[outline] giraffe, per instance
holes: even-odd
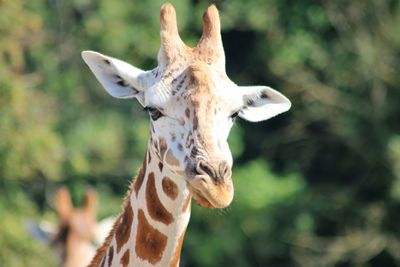
[[[86,195],[85,204],[77,209],[73,207],[69,192],[66,188],[61,188],[56,192],[55,199],[55,207],[58,217],[58,226],[54,225],[46,221],[40,223],[28,222],[26,224],[27,229],[32,236],[50,246],[56,254],[60,266],[67,267],[83,267],[88,265],[95,254],[98,244],[104,241],[108,232],[112,228],[110,224],[112,218],[107,218],[99,222],[96,221],[97,194],[92,190],[87,190]]]
[[[115,222],[113,229],[89,266],[179,266],[181,249],[191,210],[191,198],[204,208],[223,208],[228,206],[233,199],[234,191],[231,177],[232,157],[227,140],[231,128],[237,116],[252,122],[262,121],[289,110],[291,103],[284,95],[267,86],[238,86],[227,77],[225,70],[225,57],[220,32],[220,22],[218,10],[214,5],[209,6],[203,16],[203,30],[201,38],[195,47],[189,47],[183,43],[178,32],[175,9],[169,2],[160,7],[160,30],[161,46],[157,58],[158,66],[148,71],[144,71],[120,60],[92,51],[82,51],[82,57],[100,83],[111,96],[122,99],[136,98],[150,116],[150,135],[146,153],[141,167],[124,200],[123,211]]]
[[[55,205],[59,218],[59,229],[51,243],[53,245],[60,256],[63,267],[71,267],[86,266],[90,261],[96,251],[93,242],[95,238],[96,216],[97,197],[95,191],[86,191],[86,200],[84,206],[80,208],[74,208],[68,191],[66,188],[62,188],[57,191],[55,199]]]

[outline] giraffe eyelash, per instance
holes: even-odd
[[[234,122],[239,114],[239,111],[237,111],[233,113],[228,117]]]
[[[239,115],[239,111],[237,111],[233,113],[230,117],[230,118],[234,119],[235,118]]]
[[[144,106],[144,111],[148,112],[152,120],[155,121],[164,116],[162,112],[155,108],[154,107],[146,106],[145,108]]]

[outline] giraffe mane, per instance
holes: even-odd
[[[118,216],[109,234],[103,243],[102,246],[97,249],[96,254],[93,258],[91,262],[88,266],[89,267],[95,267],[99,266],[102,260],[105,259],[104,255],[105,255],[108,248],[111,242],[115,232],[118,227],[120,223],[120,220],[122,216],[123,212]]]
[[[138,174],[130,185],[129,189],[124,198],[123,205],[123,210],[118,216],[114,223],[112,228],[110,232],[103,243],[102,246],[97,249],[96,253],[88,267],[96,267],[101,265],[105,258],[106,253],[119,226],[121,225],[122,219],[126,210],[127,205],[130,205],[130,197],[134,192],[138,190],[138,186],[140,187],[145,171],[147,163],[147,158],[146,156],[142,165],[139,169]]]

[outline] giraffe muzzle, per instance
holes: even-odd
[[[201,206],[207,208],[225,208],[232,202],[234,191],[231,176],[231,169],[228,163],[224,161],[220,162],[213,161],[214,165],[203,160],[199,160],[192,166],[192,170],[188,180],[189,189],[195,201]]]
[[[214,166],[210,164],[203,160],[199,160],[201,161],[198,161],[195,167],[195,171],[196,175],[208,175],[215,184],[222,184],[225,180],[230,178],[231,174],[231,171],[229,166],[227,162],[225,161],[220,162],[222,163],[217,164]]]

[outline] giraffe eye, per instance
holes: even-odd
[[[153,107],[152,107],[147,106],[143,109],[148,112],[152,120],[155,121],[164,115],[157,109]]]
[[[238,110],[237,112],[234,112],[230,117],[233,121],[239,114]]]

